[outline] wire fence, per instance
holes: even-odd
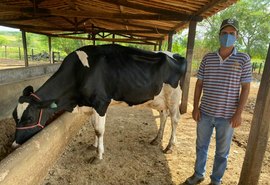
[[[4,59],[23,60],[24,60],[24,53],[23,48],[19,47],[13,47],[4,45],[0,47],[0,58]],[[50,61],[50,56],[48,52],[46,51],[35,48],[28,48],[28,60],[37,61]],[[60,52],[52,52],[52,54],[53,62],[57,62],[61,61],[61,59]]]
[[[24,48],[18,47],[5,46],[7,45],[0,47],[0,58],[6,59],[23,60],[24,60],[23,49]],[[50,56],[48,52],[46,51],[35,48],[28,48],[28,60],[37,61],[50,61]],[[264,66],[264,62],[263,61],[261,62],[252,62],[252,72],[255,74],[262,74]],[[62,59],[60,55],[60,52],[52,52],[52,56],[53,62],[57,62],[62,61]],[[200,63],[201,62],[195,61],[194,61],[192,65],[192,69],[194,72],[198,71],[198,70]]]

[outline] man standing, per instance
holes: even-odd
[[[198,184],[204,180],[209,144],[214,127],[216,134],[216,147],[214,163],[211,176],[210,175],[212,185],[220,185],[223,176],[227,166],[227,162],[234,129],[235,128],[240,126],[242,120],[241,115],[248,97],[250,86],[250,82],[252,81],[251,64],[249,55],[237,51],[234,44],[238,37],[239,28],[238,23],[235,19],[227,19],[222,22],[219,33],[220,47],[218,51],[213,53],[209,53],[205,55],[202,61],[197,75],[197,79],[194,96],[194,108],[192,114],[193,118],[197,123],[196,157],[194,174],[185,181],[186,184],[191,185]],[[201,103],[199,104],[201,97]]]

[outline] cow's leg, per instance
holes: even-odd
[[[164,130],[168,115],[168,112],[165,110],[161,110],[163,111],[159,111],[160,117],[160,127],[157,135],[151,142],[152,145],[157,145],[161,144],[161,142],[163,138]]]
[[[92,119],[91,121],[93,126],[95,130],[95,143],[93,144],[94,146],[97,150],[97,157],[95,157],[91,159],[90,160],[91,163],[96,162],[98,160],[102,160],[103,158],[104,149],[103,138],[105,130],[105,124],[106,114],[102,117],[98,115],[98,114],[94,109],[94,113],[91,118]]]
[[[173,146],[175,145],[176,135],[177,126],[180,119],[180,113],[178,107],[179,106],[174,106],[174,108],[172,109],[170,109],[171,123],[171,127],[172,131],[171,132],[171,136],[168,144],[164,151],[164,153],[172,153]]]

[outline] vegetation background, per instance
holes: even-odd
[[[242,0],[213,16],[199,23],[198,23],[196,35],[193,62],[193,68],[197,69],[202,58],[208,52],[217,50],[219,46],[218,34],[220,25],[223,19],[230,18],[238,19],[240,27],[239,37],[237,44],[237,50],[248,53],[252,58],[252,62],[263,63],[266,57],[270,39],[270,0]],[[19,59],[19,49],[21,53],[23,53],[21,31],[12,31],[14,32],[0,31],[0,58]],[[76,49],[85,45],[89,45],[93,44],[92,41],[82,40],[76,40],[60,38],[52,38],[52,47],[54,52],[59,52],[62,59],[69,53]],[[28,55],[42,53],[48,53],[48,36],[42,35],[27,33]],[[174,35],[173,42],[172,52],[176,52],[184,56],[186,52],[187,38],[187,28]],[[154,46],[128,44],[120,43],[123,45],[136,47],[149,50],[153,50]],[[162,50],[167,50],[167,43],[163,42]],[[96,41],[96,45],[105,44],[107,42]]]

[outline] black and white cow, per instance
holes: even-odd
[[[57,72],[50,78],[35,92],[31,86],[25,88],[17,106],[13,112],[13,116],[16,122],[16,128],[15,139],[13,147],[22,144],[39,131],[58,114],[67,111],[72,111],[75,106],[88,106],[94,108],[94,113],[91,119],[95,128],[96,138],[94,145],[97,149],[98,153],[98,159],[101,159],[104,152],[103,138],[105,127],[105,118],[107,109],[112,100],[124,102],[130,106],[134,105],[143,104],[156,109],[161,113],[161,124],[157,137],[151,142],[154,144],[160,143],[162,138],[167,115],[170,114],[172,121],[172,131],[171,138],[165,151],[169,151],[174,143],[175,137],[176,127],[180,117],[179,108],[180,95],[181,91],[179,85],[180,78],[184,76],[186,69],[186,59],[177,54],[158,52],[157,53],[118,45],[102,45],[100,46],[85,46],[69,54],[64,60]]]

